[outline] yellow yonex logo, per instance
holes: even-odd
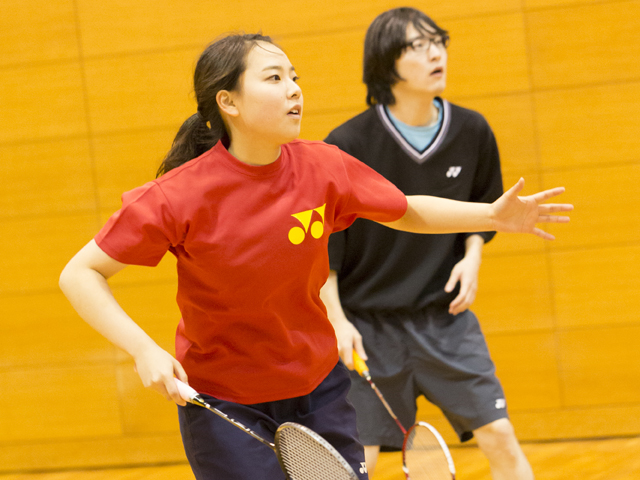
[[[314,209],[308,210],[293,214],[291,215],[295,218],[302,224],[302,228],[297,226],[292,228],[288,233],[288,237],[292,244],[297,245],[301,244],[306,237],[306,234],[310,231],[313,238],[317,239],[321,238],[324,232],[324,218],[326,203],[320,207]],[[320,216],[322,220],[311,223],[313,214],[313,212],[317,212]]]

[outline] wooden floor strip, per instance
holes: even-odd
[[[523,449],[533,467],[537,480],[627,480],[640,479],[640,437],[616,438],[524,443]],[[135,466],[127,468],[104,468],[89,470],[76,470],[41,472],[29,472],[0,474],[0,480],[194,480],[193,475],[187,463],[172,464]],[[489,466],[479,449],[474,446],[452,446],[451,451],[456,467],[458,480],[490,480]],[[404,475],[401,470],[401,453],[382,453],[377,469],[371,480],[404,480]]]

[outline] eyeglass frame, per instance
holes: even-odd
[[[449,35],[445,34],[443,35],[437,35],[433,37],[427,36],[421,36],[407,42],[402,45],[402,49],[405,50],[411,48],[412,51],[419,52],[427,52],[431,47],[431,45],[435,45],[440,51],[446,50],[450,43],[450,39]],[[426,43],[426,47],[415,48],[414,43],[418,41],[423,41]]]

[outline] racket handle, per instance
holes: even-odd
[[[174,379],[181,397],[184,400],[188,402],[192,402],[199,397],[199,393],[194,389],[177,378],[174,377]]]
[[[365,377],[369,377],[369,370],[364,360],[360,356],[354,349],[352,353],[353,356],[354,368],[360,375]]]

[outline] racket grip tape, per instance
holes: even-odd
[[[175,382],[179,392],[182,399],[186,401],[191,402],[199,397],[199,393],[194,389],[177,378],[174,377]]]
[[[352,353],[353,356],[354,368],[361,376],[368,377],[369,375],[369,370],[365,362],[354,349]]]

